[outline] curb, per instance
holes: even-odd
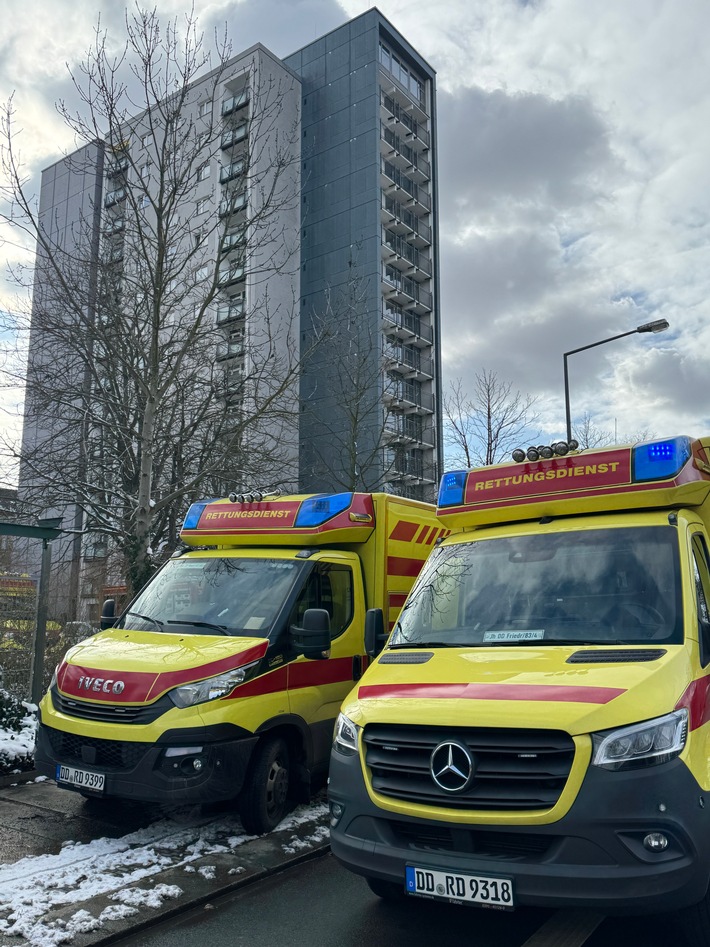
[[[33,769],[34,770],[24,771],[12,774],[0,775],[0,789],[9,788],[15,785],[33,781],[41,775],[39,772]]]

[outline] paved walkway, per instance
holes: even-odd
[[[310,807],[301,807],[270,835],[245,839],[237,815],[226,810],[168,809],[116,802],[95,804],[48,781],[8,785],[0,785],[0,873],[5,891],[24,884],[29,891],[35,875],[41,888],[51,889],[38,922],[49,932],[91,927],[91,919],[98,919],[94,930],[79,930],[65,940],[76,947],[105,944],[190,908],[208,904],[212,899],[328,850],[327,814],[323,792]],[[18,947],[42,943],[41,929],[32,932],[29,920],[24,937],[0,934],[0,944]],[[11,900],[3,902],[0,891],[0,921],[14,917]],[[137,909],[123,918],[117,904]],[[138,884],[125,883],[130,874],[141,877]],[[88,923],[76,925],[77,911]],[[102,846],[88,844],[102,838]],[[54,874],[54,880],[47,883],[47,874]],[[128,886],[128,896],[120,890]]]

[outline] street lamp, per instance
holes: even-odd
[[[568,356],[633,334],[650,332],[655,333],[663,331],[669,327],[668,321],[663,319],[640,325],[634,329],[566,352],[563,357],[564,361],[564,377],[565,399],[566,425],[567,441],[569,442],[572,438],[569,391],[568,366],[567,362]]]

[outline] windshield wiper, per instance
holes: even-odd
[[[459,642],[431,641],[420,641],[404,642],[399,642],[389,645],[387,650],[392,650],[406,648],[444,647],[467,647],[467,645],[463,645]]]
[[[229,635],[229,633],[226,626],[204,621],[188,619],[183,620],[169,620],[165,623],[169,624],[188,625],[196,627],[206,628],[215,630],[224,635]]]
[[[154,624],[158,629],[162,631],[164,626],[163,622],[153,617],[144,615],[133,611],[127,611],[125,614],[126,616],[133,615],[147,622]]]

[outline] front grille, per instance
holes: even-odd
[[[149,743],[134,743],[88,738],[46,727],[44,728],[56,758],[66,764],[93,765],[115,770],[131,770],[136,766],[144,755],[154,745]]]
[[[379,794],[411,802],[460,809],[520,811],[550,809],[555,805],[566,783],[574,757],[573,739],[563,731],[495,728],[449,728],[405,725],[400,726],[373,724],[365,727],[363,735],[367,765],[371,772],[372,789]],[[455,740],[465,745],[475,761],[475,775],[470,785],[462,792],[448,792],[435,783],[430,771],[430,759],[433,751],[441,742]]]
[[[167,694],[151,704],[145,705],[132,705],[95,702],[71,698],[61,694],[57,688],[53,687],[51,691],[53,705],[57,711],[69,716],[101,722],[133,724],[146,724],[150,723],[175,706]]]
[[[459,826],[429,826],[412,823],[392,822],[390,826],[398,845],[414,851],[429,852],[452,852],[460,854],[473,854],[484,857],[512,860],[520,860],[532,858],[537,860],[546,854],[554,840],[551,836],[528,834],[517,832],[493,832],[485,830],[463,828]]]

